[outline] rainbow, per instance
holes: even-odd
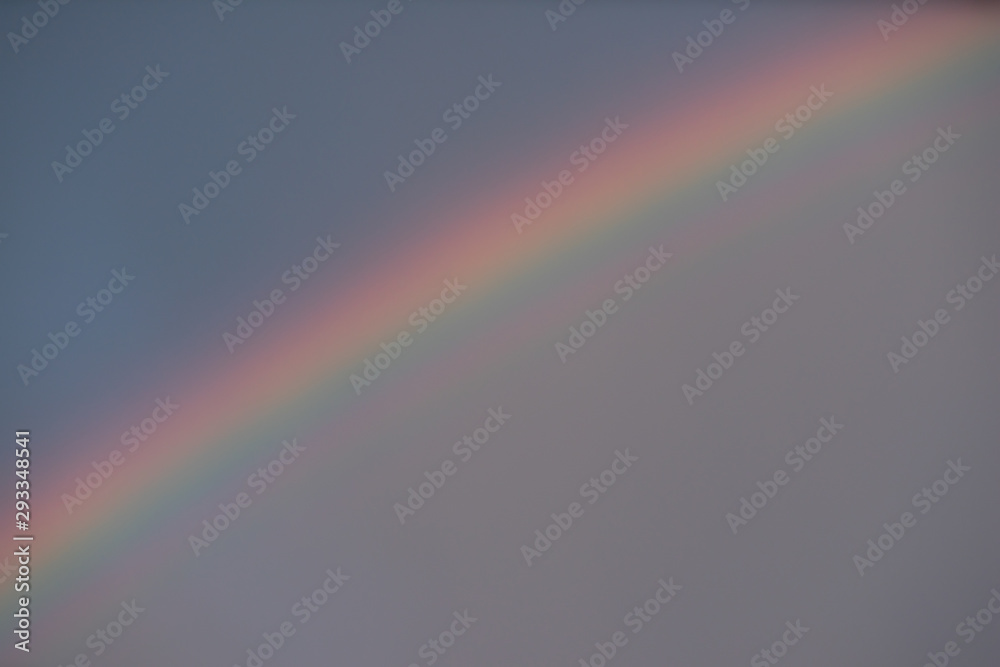
[[[697,67],[679,77],[666,57],[663,78],[689,96],[678,110],[675,97],[669,119],[660,111],[668,105],[662,88],[644,92],[646,116],[627,119],[631,127],[599,163],[585,186],[577,185],[520,236],[508,220],[527,194],[522,187],[495,184],[484,194],[452,203],[431,237],[372,259],[365,271],[378,278],[345,290],[333,281],[309,286],[310,307],[275,319],[273,335],[257,337],[234,354],[196,360],[157,386],[189,388],[171,397],[182,406],[150,443],[70,517],[57,494],[37,500],[36,566],[42,586],[34,596],[38,617],[50,628],[80,634],[73,622],[111,581],[139,577],[165,581],[193,556],[181,536],[191,531],[190,505],[209,504],[233,485],[233,471],[252,467],[295,425],[337,419],[336,453],[316,460],[309,474],[322,475],[324,460],[349,458],[352,436],[389,411],[413,411],[444,393],[456,391],[472,366],[498,365],[525,344],[549,345],[550,338],[539,334],[539,317],[553,333],[568,326],[545,315],[543,305],[527,303],[533,321],[509,317],[508,324],[458,336],[440,324],[454,342],[445,353],[439,344],[415,354],[429,333],[406,353],[422,359],[415,370],[387,375],[356,397],[348,379],[384,340],[394,338],[415,306],[426,303],[444,278],[457,277],[470,288],[456,308],[486,315],[491,302],[525,280],[538,280],[552,263],[594,246],[626,225],[642,225],[640,213],[698,187],[708,190],[747,149],[761,144],[779,115],[803,103],[809,85],[825,83],[835,94],[811,125],[816,128],[843,121],[912,87],[933,85],[997,49],[1000,21],[977,13],[927,8],[886,44],[875,26],[831,29],[827,40],[789,60],[762,64],[757,74],[698,79]],[[137,422],[151,406],[136,402],[66,432],[100,434],[68,447],[59,467],[45,472],[59,492],[72,490],[75,478],[86,472],[92,453],[106,454],[125,425]],[[722,203],[693,231],[671,238],[670,246],[684,271],[705,254],[733,244],[762,227],[731,219]],[[826,176],[850,179],[851,166],[836,158],[819,158]],[[744,218],[766,218],[765,195],[745,197]],[[816,184],[806,175],[792,175],[794,197],[804,198]],[[578,128],[582,139],[601,129],[599,124]],[[5,586],[3,603],[13,609],[13,591]],[[846,151],[831,139],[831,156]],[[857,152],[874,152],[878,146],[854,147]],[[586,304],[587,286],[575,286]]]

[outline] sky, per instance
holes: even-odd
[[[769,662],[760,650],[796,664],[924,664],[953,641],[955,663],[984,666],[1000,646],[995,628],[967,623],[998,588],[996,516],[999,283],[996,175],[1000,15],[987,4],[847,3],[456,2],[218,3],[5,3],[0,11],[5,160],[0,160],[0,293],[7,316],[0,356],[6,511],[15,514],[16,431],[30,431],[30,529],[30,535],[30,653],[15,648],[15,543],[0,552],[3,665],[265,664],[568,665],[627,664]],[[629,612],[679,585],[662,612]]]

